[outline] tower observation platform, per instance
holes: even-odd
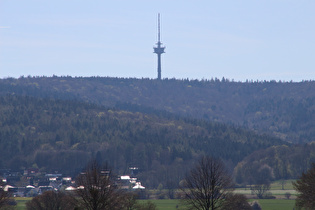
[[[163,44],[161,43],[160,38],[160,14],[158,14],[158,42],[156,44],[157,46],[152,49],[154,49],[154,53],[156,53],[158,58],[157,65],[158,76],[157,79],[160,80],[161,80],[161,54],[165,53],[164,51],[165,47],[161,45]]]

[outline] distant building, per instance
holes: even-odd
[[[128,190],[131,189],[135,190],[136,189],[144,189],[146,188],[141,185],[141,182],[139,182],[138,183],[137,178],[133,177],[131,177],[128,175],[122,175],[124,176],[120,176],[118,180],[119,183],[121,188],[124,189]]]

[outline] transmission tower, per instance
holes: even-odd
[[[160,14],[158,14],[158,42],[156,44],[157,46],[152,49],[154,49],[154,53],[156,53],[158,58],[157,64],[158,78],[156,79],[161,80],[161,54],[165,53],[164,51],[165,47],[163,47],[161,42],[160,39]]]

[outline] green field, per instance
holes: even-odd
[[[286,190],[294,190],[292,182],[297,181],[292,179],[290,180],[285,180],[283,181],[279,180],[281,181],[276,181],[271,184],[271,190],[282,190],[282,185],[283,187],[283,189]]]
[[[17,201],[17,206],[14,208],[18,210],[22,210],[26,209],[25,203],[33,198],[25,197],[19,197],[14,199]]]
[[[274,199],[273,199],[254,199],[257,200],[261,206],[263,210],[288,210],[293,209],[295,204],[295,200]],[[154,203],[155,203],[159,210],[169,210],[184,209],[179,200],[172,200],[166,199],[164,200],[149,200]],[[144,199],[142,202],[146,202]],[[177,206],[178,208],[175,207]]]
[[[263,210],[289,210],[294,208],[295,200],[274,199],[254,199],[254,200],[258,200],[259,204],[261,205]],[[162,200],[149,200],[155,204],[159,210],[169,210],[184,209],[180,202],[180,200],[160,199]],[[26,209],[25,204],[25,203],[31,199],[32,198],[16,198],[17,203],[18,203],[16,207],[17,210],[21,210]],[[141,200],[138,202],[147,202],[148,200]],[[254,201],[253,200],[249,200],[252,201]]]
[[[159,210],[165,209],[165,210],[182,209],[180,204],[180,200],[174,199],[173,200],[169,199],[160,199],[158,200],[149,200],[150,201],[156,205]],[[141,204],[142,202],[144,203],[148,201],[148,200],[140,200]],[[179,208],[176,208],[177,207]]]
[[[259,204],[261,205],[263,210],[289,210],[294,208],[295,202],[295,197],[296,193],[293,187],[292,182],[293,180],[287,180],[283,183],[282,181],[277,181],[272,183],[270,192],[278,198],[281,199],[251,199],[248,201],[258,200]],[[175,199],[172,200],[168,199],[162,199],[156,200],[153,199],[149,200],[139,200],[140,203],[150,201],[155,204],[159,210],[169,210],[184,209],[180,201]],[[15,198],[17,205],[15,209],[20,210],[26,209],[25,203],[33,198]],[[248,186],[247,188],[237,188],[234,192],[247,195],[251,195],[251,191]],[[292,196],[290,200],[283,199],[286,192],[290,192]],[[285,190],[282,190],[282,186],[283,188]]]
[[[290,210],[294,209],[295,201],[296,200],[292,200],[276,199],[260,199],[258,201],[261,206],[263,210]]]
[[[261,206],[263,210],[288,210],[293,209],[295,204],[295,200],[274,199],[273,199],[260,199],[258,201]],[[176,206],[178,206],[178,209],[183,209],[181,205],[179,200],[151,200],[151,202],[155,203],[157,206],[159,210],[173,210],[177,209]]]
[[[274,196],[276,196],[277,200],[285,199],[286,198],[285,195],[286,193],[290,193],[291,194],[290,199],[295,199],[297,194],[298,193],[294,190],[292,182],[296,180],[287,180],[283,181],[279,180],[281,181],[276,181],[272,183],[271,182],[270,190],[269,192]],[[250,186],[245,187],[247,188],[236,188],[234,192],[237,193],[243,194],[250,197],[251,197],[255,196],[251,194]]]

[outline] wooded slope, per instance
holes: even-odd
[[[267,166],[271,168],[272,170],[273,179],[277,180],[282,179],[296,179],[300,177],[302,173],[307,171],[311,165],[311,163],[315,163],[315,146],[314,142],[305,144],[297,145],[281,145],[269,147],[269,148],[257,151],[254,152],[243,160],[244,161],[239,162],[234,171],[236,180],[239,183],[245,183],[249,184],[253,183],[258,172],[260,168]]]
[[[269,133],[291,142],[310,142],[315,140],[315,82],[307,81],[298,83],[284,82],[230,82],[226,80],[214,80],[206,81],[166,79],[161,81],[148,79],[131,79],[96,77],[86,78],[58,77],[22,77],[18,79],[6,79],[0,80],[0,93],[5,94],[9,93],[64,99],[75,99],[111,107],[115,106],[126,109],[130,108],[134,105],[140,106],[139,110],[162,110],[183,116],[220,122],[231,123],[249,128],[264,133]]]
[[[107,108],[74,100],[67,100],[36,98],[28,96],[7,95],[0,97],[0,168],[10,168],[14,170],[18,170],[35,165],[47,172],[59,171],[65,174],[75,176],[91,158],[95,158],[103,162],[107,161],[117,172],[123,174],[131,166],[138,166],[142,171],[141,177],[150,187],[155,187],[160,183],[164,183],[169,179],[176,179],[175,183],[178,183],[191,163],[202,154],[207,154],[222,158],[231,169],[240,161],[254,151],[267,148],[273,145],[281,145],[286,144],[281,139],[264,135],[259,135],[234,126],[227,125],[200,120],[177,117],[171,114],[162,117],[152,114],[146,114]]]

